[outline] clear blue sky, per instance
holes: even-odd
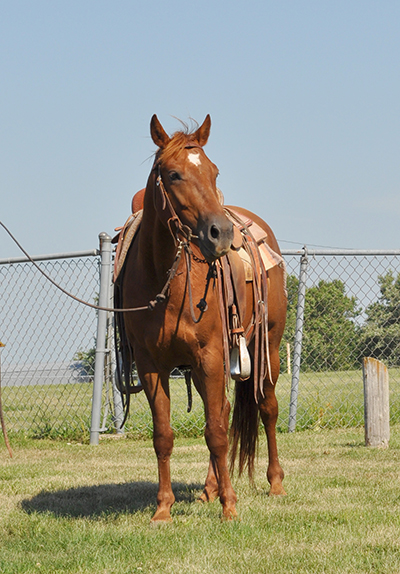
[[[163,1],[47,0],[0,0],[0,181],[1,197],[0,218],[33,255],[97,248],[99,231],[111,232],[128,217],[132,194],[145,185],[155,148],[149,136],[149,121],[155,112],[169,133],[180,127],[174,116],[186,121],[190,116],[201,122],[209,112],[213,123],[207,153],[220,169],[219,183],[227,202],[246,206],[267,220],[285,249],[305,244],[346,248],[400,248],[400,4],[399,0],[263,1],[177,0]],[[20,254],[0,228],[0,258]]]

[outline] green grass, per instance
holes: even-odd
[[[38,385],[5,387],[1,388],[3,409],[7,425],[7,429],[10,434],[22,432],[30,436],[41,438],[70,437],[81,436],[83,432],[87,433],[90,426],[91,402],[93,387],[91,383],[76,383],[64,385]]]
[[[40,438],[61,438],[73,440],[86,440],[90,426],[92,387],[90,383],[64,385],[39,385],[27,387],[7,387],[2,390],[3,406],[9,434],[23,432],[29,436]],[[324,428],[355,427],[363,425],[363,386],[361,369],[352,371],[318,372],[302,372],[300,377],[297,419],[297,430]],[[183,379],[171,379],[171,419],[176,436],[187,437],[202,437],[204,426],[203,404],[194,388],[192,413],[187,413],[187,400],[186,387]],[[131,396],[131,412],[126,425],[126,429],[130,436],[137,438],[152,438],[152,424],[150,410],[144,392]],[[277,426],[279,431],[286,432],[288,428],[291,379],[286,373],[282,373],[278,381],[276,389],[280,412]],[[400,369],[389,369],[391,424],[400,423]],[[109,415],[106,419],[106,425],[111,433],[115,429],[112,420]],[[232,382],[230,396],[232,400],[234,383]],[[107,395],[105,391],[103,405]]]
[[[363,426],[364,421],[364,403],[362,369],[350,371],[300,372],[299,392],[296,430]],[[291,377],[283,372],[279,378],[276,389],[280,413],[278,421],[278,430],[286,432],[288,427],[291,381]],[[400,423],[400,369],[392,367],[389,371],[390,401],[390,417],[392,425]]]
[[[400,573],[400,425],[392,428],[390,448],[383,450],[364,447],[363,429],[320,430],[278,435],[281,462],[286,472],[286,497],[269,497],[266,476],[266,443],[261,441],[254,488],[250,486],[246,478],[234,477],[240,520],[229,523],[220,523],[221,507],[218,501],[207,505],[196,503],[207,471],[208,453],[202,439],[176,439],[171,463],[173,486],[177,501],[173,508],[173,524],[155,528],[150,526],[150,519],[154,511],[157,486],[156,461],[151,442],[104,437],[97,448],[84,444],[45,440],[35,441],[18,436],[13,438],[14,458],[10,461],[4,448],[4,443],[0,443],[0,570],[1,574],[60,573],[110,574],[141,573],[218,573],[222,574],[299,573]]]

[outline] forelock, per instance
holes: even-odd
[[[173,134],[168,144],[164,148],[160,150],[158,158],[159,157],[160,161],[168,161],[168,160],[179,156],[185,148],[192,146],[197,146],[199,145],[195,137],[195,132],[189,132],[188,128],[189,127],[185,126],[185,130],[176,132]]]

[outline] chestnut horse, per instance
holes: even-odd
[[[182,130],[169,137],[154,114],[151,123],[151,137],[158,149],[144,195],[143,216],[137,235],[128,252],[119,288],[123,308],[143,308],[137,312],[124,313],[123,319],[125,334],[131,348],[140,380],[150,405],[153,421],[153,441],[158,463],[159,485],[156,510],[152,522],[171,522],[170,511],[175,499],[171,486],[170,459],[173,447],[173,432],[170,425],[170,400],[169,379],[171,371],[178,366],[190,367],[193,382],[203,401],[206,421],[205,437],[210,453],[209,468],[201,501],[205,502],[220,498],[224,519],[229,520],[237,516],[236,497],[230,478],[228,459],[228,433],[230,406],[226,396],[222,323],[219,304],[217,279],[209,274],[212,264],[230,251],[234,234],[232,222],[226,216],[216,184],[218,169],[208,158],[203,149],[208,140],[211,123],[209,114],[198,129],[191,133]],[[278,266],[268,271],[268,330],[270,365],[258,396],[254,397],[252,379],[236,383],[236,394],[231,433],[233,445],[232,468],[238,447],[240,451],[239,472],[246,467],[252,475],[260,415],[267,435],[269,460],[267,476],[271,486],[270,494],[284,494],[282,483],[284,474],[278,459],[275,429],[278,411],[275,388],[279,373],[279,346],[285,324],[286,302],[284,270]],[[259,217],[242,209],[235,210],[256,222],[267,232],[269,246],[279,254],[279,247],[271,230]],[[254,297],[248,282],[246,312],[243,325],[249,325],[253,317]],[[254,355],[254,343],[249,343],[250,356]],[[149,300],[153,300],[152,309],[146,309]],[[199,300],[205,303],[197,309],[195,305]],[[186,257],[180,257],[183,249]]]

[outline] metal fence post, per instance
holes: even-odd
[[[101,415],[102,393],[106,349],[107,323],[107,311],[98,310],[98,315],[96,345],[94,376],[92,406],[91,422],[90,441],[91,445],[99,445],[100,420]],[[106,232],[99,233],[101,262],[100,279],[99,306],[104,307],[109,307],[109,292],[111,272],[111,238]]]
[[[291,392],[289,412],[289,424],[288,428],[289,432],[294,432],[296,425],[299,380],[300,376],[300,370],[303,332],[304,314],[307,271],[308,261],[308,252],[306,246],[303,247],[304,251],[301,257],[300,268],[298,292],[297,312],[293,356],[293,364],[292,377]]]

